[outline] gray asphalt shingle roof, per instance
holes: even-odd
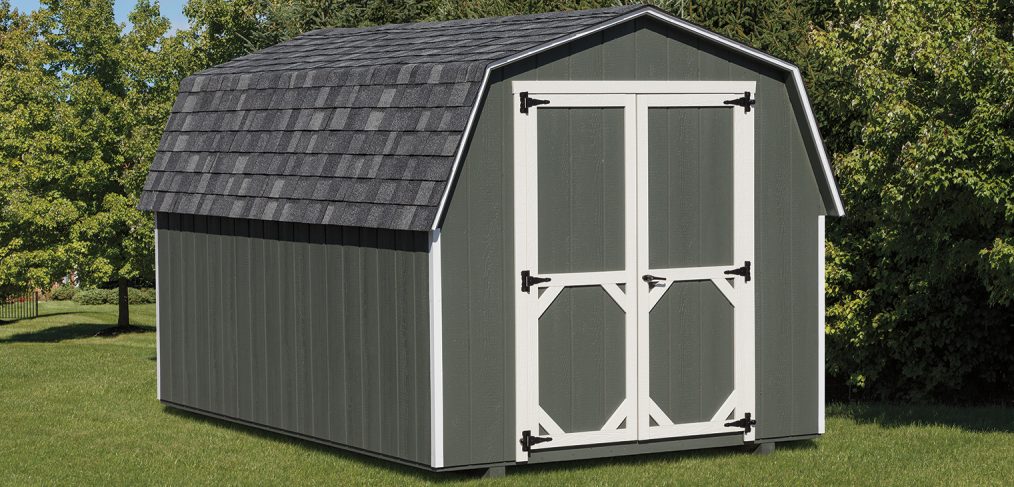
[[[140,210],[267,220],[409,230],[430,230],[451,177],[452,166],[473,105],[477,102],[485,69],[492,63],[602,23],[640,7],[628,6],[619,8],[446,22],[391,25],[359,29],[327,29],[308,32],[291,40],[214,67],[183,80],[141,197]]]

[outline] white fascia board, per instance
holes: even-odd
[[[823,142],[820,136],[815,117],[799,70],[795,65],[710,31],[694,24],[667,14],[650,6],[643,8],[562,38],[494,62],[487,66],[467,123],[466,128],[458,147],[448,183],[444,190],[432,228],[437,229],[445,213],[450,192],[458,176],[466,147],[476,124],[476,119],[487,89],[491,72],[500,67],[534,55],[642,16],[649,16],[698,36],[702,37],[767,64],[789,72],[801,98],[805,118],[822,166],[827,187],[831,191],[834,206],[829,213],[833,216],[844,216],[845,212],[838,187],[835,181]]]

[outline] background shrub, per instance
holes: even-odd
[[[117,291],[109,289],[86,289],[84,290],[80,290],[74,295],[73,300],[76,303],[83,305],[90,305],[113,304],[117,303]]]
[[[118,289],[87,289],[78,291],[73,297],[73,302],[83,305],[118,304]],[[142,289],[128,288],[128,304],[151,304],[155,303],[155,293],[154,289],[146,288]]]
[[[155,303],[155,293],[154,289],[146,288],[141,289],[129,288],[128,291],[128,304],[151,304]]]
[[[73,299],[76,294],[78,290],[75,286],[69,285],[61,285],[53,290],[50,295],[51,299],[59,301],[65,301]]]

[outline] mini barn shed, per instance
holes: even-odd
[[[488,468],[497,473],[507,465],[722,446],[759,445],[813,437],[823,433],[823,217],[844,212],[797,67],[646,6],[515,17],[314,31],[184,79],[143,193],[140,207],[157,213],[158,399],[169,405],[435,470]]]

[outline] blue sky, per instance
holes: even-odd
[[[185,0],[162,0],[159,2],[161,14],[168,18],[172,24],[174,28],[181,28],[186,27],[186,19],[183,14],[182,11]],[[114,10],[117,22],[126,23],[129,13],[137,3],[137,0],[115,0]],[[38,8],[39,4],[39,0],[11,0],[11,4],[20,10],[27,12]]]

